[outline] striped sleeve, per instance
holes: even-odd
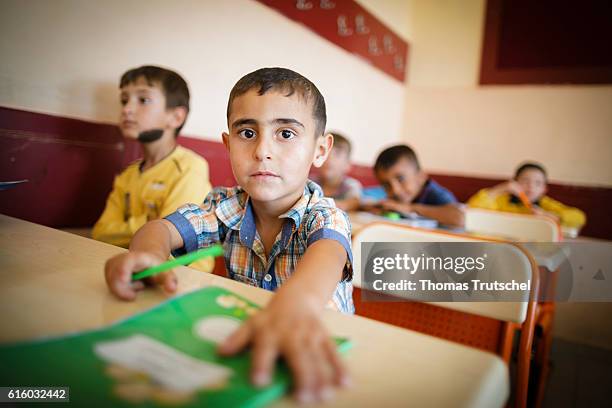
[[[345,249],[347,256],[347,260],[344,268],[342,281],[348,281],[352,280],[352,268],[353,262],[351,246],[351,228],[349,218],[345,212],[335,207],[327,207],[322,206],[313,208],[306,221],[306,226],[307,246],[311,245],[315,242],[322,239],[331,239],[340,243]]]
[[[173,257],[194,251],[201,248],[209,246],[221,240],[219,228],[219,222],[215,213],[216,207],[221,198],[217,190],[213,190],[207,196],[201,206],[193,204],[187,204],[180,207],[176,211],[164,218],[173,224],[177,229],[183,240],[183,247],[177,249],[172,252]]]

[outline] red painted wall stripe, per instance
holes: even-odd
[[[312,31],[349,52],[355,54],[382,71],[399,81],[404,82],[405,78],[409,47],[407,43],[355,1],[351,0],[256,0],[276,10],[292,20],[304,25]]]

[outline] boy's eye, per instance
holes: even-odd
[[[127,98],[121,98],[120,100],[120,104],[123,106],[125,106],[127,104],[128,100]]]
[[[281,131],[280,134],[282,138],[287,140],[292,138],[296,136],[294,132],[290,130],[286,129],[285,129]]]
[[[398,175],[396,178],[398,182],[403,182],[405,179],[406,178],[402,175]]]
[[[255,136],[255,132],[253,130],[249,129],[244,129],[239,132],[239,135],[246,139],[250,139],[254,137]]]
[[[149,104],[151,101],[151,99],[146,97],[140,97],[139,100],[140,103],[143,104]]]

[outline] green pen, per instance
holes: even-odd
[[[143,279],[171,269],[177,266],[189,264],[197,260],[208,257],[217,257],[223,255],[223,247],[218,244],[213,245],[213,246],[189,253],[163,263],[149,268],[132,275],[132,281]]]

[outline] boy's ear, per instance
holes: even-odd
[[[228,151],[230,150],[229,143],[229,134],[223,131],[222,136],[223,143]]]
[[[419,182],[419,183],[424,184],[426,181],[428,177],[427,173],[422,169],[419,169],[417,175]]]
[[[316,140],[315,149],[313,161],[313,165],[318,168],[321,167],[329,155],[333,146],[334,140],[333,135],[330,133],[320,136]]]
[[[169,110],[169,121],[168,125],[175,130],[185,123],[188,112],[185,107],[179,106]]]

